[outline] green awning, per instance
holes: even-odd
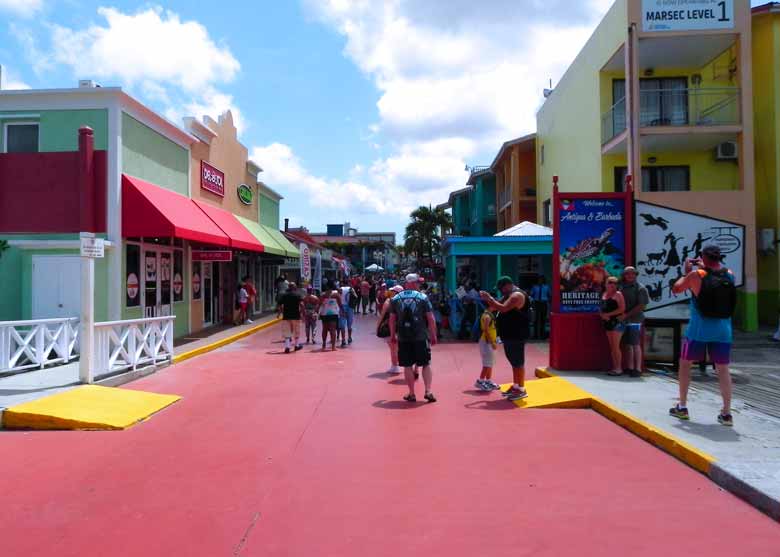
[[[285,247],[278,242],[272,232],[274,230],[241,216],[236,215],[236,217],[258,240],[264,247],[264,253],[286,257],[288,256]]]
[[[279,229],[266,226],[265,227],[273,237],[277,244],[281,245],[284,249],[288,258],[300,258],[300,250],[292,244]]]

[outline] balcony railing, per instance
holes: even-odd
[[[640,91],[640,127],[675,126],[704,126],[737,125],[741,123],[740,104],[740,89],[735,87],[727,88],[684,88],[646,89]],[[602,144],[606,143],[626,129],[625,98],[623,98],[602,116]]]

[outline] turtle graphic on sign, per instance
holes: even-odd
[[[136,298],[139,292],[139,283],[138,276],[134,273],[130,272],[127,278],[127,293],[128,299],[133,300]]]
[[[175,273],[173,280],[173,287],[175,295],[180,295],[182,291],[183,287],[183,282],[182,277],[180,273]]]

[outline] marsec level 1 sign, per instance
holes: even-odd
[[[729,29],[734,27],[734,0],[642,0],[642,19],[643,31],[657,32],[662,31],[676,31],[722,29]]]

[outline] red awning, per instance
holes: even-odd
[[[123,237],[175,237],[220,246],[230,246],[230,240],[223,230],[217,225],[187,197],[147,182],[143,180],[123,174],[122,179],[122,229]]]
[[[201,201],[193,200],[196,205],[227,234],[230,239],[231,246],[235,249],[239,249],[260,252],[265,252],[265,246],[230,212],[220,208],[213,206]]]

